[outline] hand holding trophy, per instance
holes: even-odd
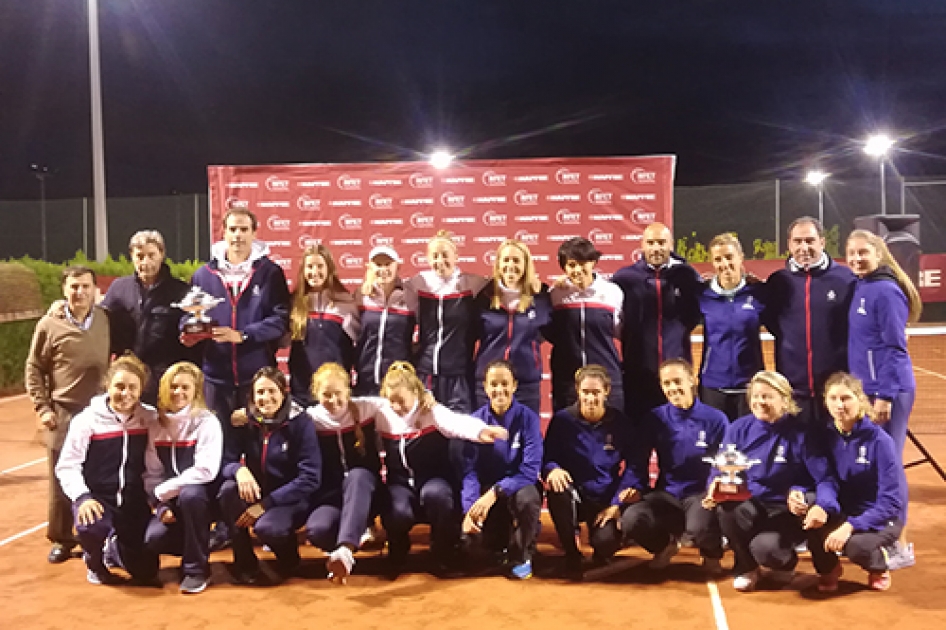
[[[717,503],[728,501],[743,501],[751,497],[746,482],[740,474],[754,465],[760,463],[760,460],[751,460],[738,450],[734,444],[729,444],[714,457],[706,457],[703,461],[713,464],[722,474],[713,481],[712,500]]]
[[[186,345],[190,346],[202,340],[211,338],[213,328],[218,324],[204,313],[224,300],[221,298],[215,298],[194,285],[180,302],[171,304],[172,307],[178,308],[190,314],[182,326],[181,341]]]

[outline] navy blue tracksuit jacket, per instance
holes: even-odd
[[[477,297],[476,306],[479,314],[478,327],[479,345],[476,356],[476,379],[481,383],[485,375],[487,365],[492,361],[502,359],[509,361],[513,366],[518,382],[539,383],[542,377],[541,344],[542,338],[540,330],[550,322],[552,309],[548,288],[544,286],[541,292],[533,296],[532,303],[523,313],[518,310],[519,293],[501,287],[501,304],[499,308],[491,308],[495,287],[495,280],[486,285]]]
[[[738,390],[745,389],[754,374],[764,368],[760,331],[761,321],[765,306],[765,287],[760,284],[749,285],[744,283],[733,292],[729,293],[713,290],[718,286],[714,280],[704,288],[699,297],[700,310],[703,317],[704,342],[700,372],[700,383],[705,387],[723,390],[731,389]]]

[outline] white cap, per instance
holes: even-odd
[[[368,256],[369,260],[374,260],[376,256],[382,255],[386,256],[397,262],[401,262],[401,260],[394,248],[384,245],[373,247]]]

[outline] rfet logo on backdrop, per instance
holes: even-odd
[[[439,171],[424,163],[349,164],[213,167],[208,168],[212,235],[220,235],[220,219],[228,210],[243,209],[256,213],[265,239],[270,244],[272,255],[289,273],[297,265],[303,249],[320,242],[332,249],[338,267],[345,270],[347,279],[360,276],[370,248],[382,245],[395,248],[404,262],[401,274],[408,275],[428,267],[425,254],[428,241],[440,229],[449,231],[458,249],[459,266],[463,271],[486,275],[503,240],[515,237],[531,249],[538,274],[544,279],[561,273],[556,264],[559,245],[575,235],[589,238],[602,254],[599,269],[608,274],[630,261],[646,226],[658,220],[672,226],[672,189],[675,159],[671,156],[637,157],[482,161],[461,161]]]

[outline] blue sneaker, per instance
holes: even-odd
[[[513,565],[510,570],[510,576],[515,579],[522,580],[532,578],[533,573],[531,560],[526,560],[528,561]]]
[[[121,557],[117,538],[116,534],[112,533],[106,539],[103,546],[103,562],[106,568],[110,570],[115,568],[126,569]]]

